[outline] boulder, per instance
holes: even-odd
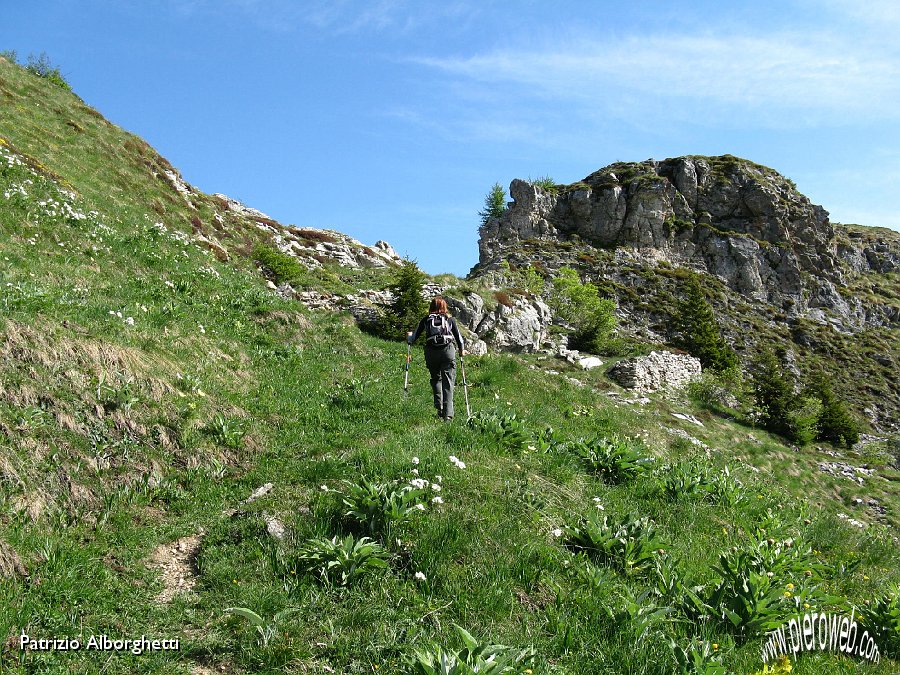
[[[650,355],[622,360],[610,369],[609,376],[623,387],[643,393],[653,392],[661,389],[678,388],[686,385],[701,375],[701,365],[700,360],[692,356],[676,354],[666,351],[653,351]]]

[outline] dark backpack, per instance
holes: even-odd
[[[444,346],[451,343],[454,340],[449,319],[445,314],[429,314],[426,319],[425,332],[427,345],[438,346]]]

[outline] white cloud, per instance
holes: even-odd
[[[840,123],[840,115],[853,115],[855,119],[896,119],[900,110],[900,61],[895,54],[826,34],[810,35],[790,32],[763,36],[677,35],[634,36],[605,41],[587,40],[539,49],[500,50],[466,57],[416,59],[419,63],[473,84],[500,87],[517,97],[544,97],[615,113],[618,98],[637,95],[638,109],[669,102],[689,116],[710,105],[741,117],[752,115],[758,123],[782,124],[774,112],[793,111],[792,125],[822,122]]]

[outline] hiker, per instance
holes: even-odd
[[[454,413],[453,397],[456,372],[456,350],[458,346],[460,354],[464,354],[464,342],[455,320],[449,316],[446,299],[437,295],[431,301],[428,315],[420,321],[415,332],[408,335],[408,344],[413,344],[424,331],[425,339],[424,353],[426,364],[430,373],[434,404],[438,417],[446,421],[452,420]]]

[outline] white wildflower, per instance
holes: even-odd
[[[324,492],[328,492],[329,490],[328,486],[324,484],[320,486],[320,490]]]
[[[411,471],[412,474],[418,476],[419,474],[419,473],[418,469],[413,468]]]
[[[421,511],[425,511],[426,509],[425,505],[423,503],[420,503],[416,504],[415,507],[413,507]]]
[[[415,581],[426,581],[426,575],[420,571],[419,571],[414,574]]]
[[[437,492],[441,491],[442,487],[440,484],[436,483],[431,483],[430,487],[431,487],[432,490]]]
[[[420,462],[419,458],[414,456],[413,458],[412,456],[411,463],[414,465],[418,465]]]
[[[562,532],[561,528],[555,528],[550,532],[553,536],[558,538],[558,537],[562,536]]]
[[[431,499],[433,504],[443,504],[444,500],[440,496],[436,496]]]
[[[411,479],[410,484],[417,489],[423,489],[428,485],[428,481],[421,478]]]
[[[125,318],[124,322],[128,325],[130,326],[134,326],[135,322],[133,317],[130,316]]]

